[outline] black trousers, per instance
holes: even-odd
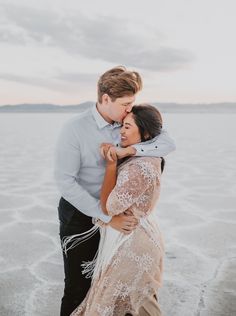
[[[72,312],[84,299],[91,285],[91,279],[85,277],[82,273],[81,263],[84,261],[89,261],[93,259],[98,248],[100,236],[98,231],[93,237],[84,242],[67,252],[67,256],[63,253],[65,280],[64,293],[61,304],[60,316],[69,316]],[[71,235],[81,233],[90,229],[93,225],[92,218],[87,216],[74,207],[67,201],[63,198],[61,198],[59,204],[58,210],[60,223],[60,238]]]

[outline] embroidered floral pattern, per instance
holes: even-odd
[[[140,224],[136,229],[124,243],[120,246],[103,273],[93,280],[92,285],[83,303],[74,311],[73,316],[122,316],[128,313],[137,316],[140,307],[147,298],[157,293],[158,288],[161,284],[163,247],[163,244],[157,224],[153,225],[148,219],[148,215],[153,209],[155,204],[154,202],[158,199],[160,186],[160,159],[156,158],[139,157],[131,159],[119,166],[117,183],[110,195],[108,199],[107,205],[110,215],[120,214],[129,208],[138,219],[145,218],[145,226],[140,220]],[[99,222],[102,229],[108,229]]]
[[[122,187],[125,183],[129,181],[129,172],[126,170],[124,170],[122,174],[122,176],[117,178],[117,184],[116,182],[117,187]]]

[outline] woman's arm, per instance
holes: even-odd
[[[114,189],[116,185],[117,175],[117,156],[115,151],[115,147],[111,144],[102,144],[100,150],[101,148],[101,153],[103,157],[107,162],[104,179],[101,190],[100,197],[100,202],[102,210],[105,214],[109,213],[106,207],[108,197],[109,198],[110,194]],[[105,225],[110,225],[114,229],[119,231],[125,234],[129,234],[135,229],[138,224],[138,220],[131,214],[126,214],[124,209],[124,211],[117,215],[114,215],[109,223]],[[104,226],[104,224],[102,225],[100,220],[100,226]]]
[[[152,199],[148,197],[155,188],[160,182],[160,178],[158,170],[157,165],[152,163],[149,158],[136,158],[132,161],[124,165],[118,175],[116,184],[109,196],[106,204],[108,215],[112,216],[120,214],[131,208],[134,204],[138,202],[139,206],[145,214],[151,207]],[[145,197],[145,195],[141,199],[142,195],[148,190],[150,190]]]
[[[109,196],[116,184],[117,174],[117,156],[115,151],[115,147],[110,147],[105,154],[106,164],[104,179],[102,184],[100,196],[100,200],[101,206],[103,213],[107,215],[108,213],[106,206],[106,203]]]

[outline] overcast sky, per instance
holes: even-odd
[[[35,103],[76,104],[90,100],[96,100],[96,83],[99,75],[113,66],[122,65],[140,72],[144,82],[144,87],[137,100],[149,102],[176,102],[187,103],[236,101],[236,17],[236,0],[121,0],[117,1],[107,0],[67,0],[0,0],[0,104]]]

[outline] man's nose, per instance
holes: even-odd
[[[132,104],[128,106],[127,105],[126,112],[129,113],[132,111],[133,104]]]

